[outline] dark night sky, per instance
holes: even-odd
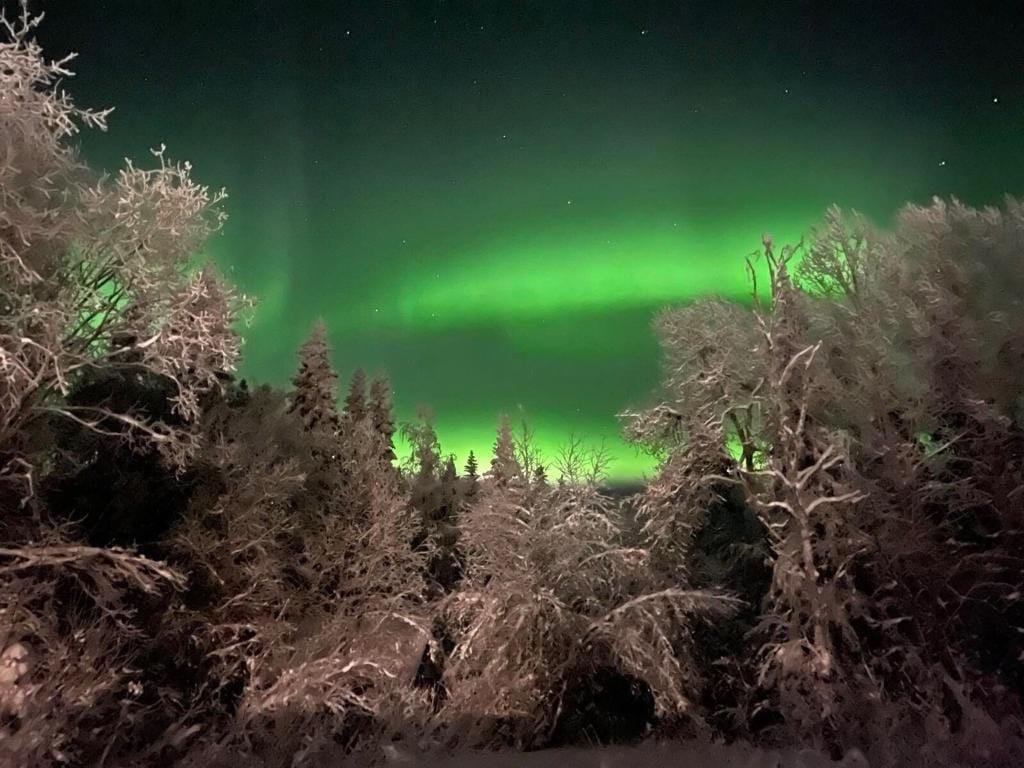
[[[499,410],[529,415],[549,453],[570,431],[615,441],[617,411],[648,398],[658,379],[658,357],[648,320],[658,307],[710,291],[740,297],[745,291],[743,259],[768,231],[778,240],[799,238],[831,202],[859,209],[884,224],[903,200],[924,202],[937,193],[985,204],[1024,190],[1024,18],[1021,3],[746,3],[226,2],[50,1],[40,38],[50,55],[80,52],[71,89],[80,105],[116,107],[109,134],[84,137],[86,156],[96,165],[115,169],[125,154],[139,160],[162,141],[176,158],[190,159],[203,182],[228,188],[230,221],[208,251],[240,286],[263,301],[247,336],[244,376],[284,384],[294,367],[294,350],[319,314],[329,322],[336,366],[345,377],[358,365],[392,374],[401,417],[410,417],[420,402],[434,406],[443,447],[463,457],[470,446],[485,454]],[[635,476],[646,464],[615,442],[618,477]]]

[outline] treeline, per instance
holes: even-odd
[[[1024,484],[1024,205],[975,210],[955,202],[905,208],[890,233],[833,210],[800,248],[765,247],[750,263],[753,308],[711,298],[658,315],[667,373],[656,403],[622,416],[628,436],[660,459],[657,477],[622,504],[601,491],[605,457],[571,440],[558,457],[541,457],[527,430],[499,421],[492,457],[458,466],[439,444],[428,415],[400,427],[412,454],[399,461],[388,381],[357,374],[342,399],[322,323],[299,350],[297,371],[287,392],[236,381],[237,321],[249,305],[209,267],[196,271],[193,257],[223,222],[222,199],[158,151],[156,168],[100,178],[83,165],[71,141],[80,125],[105,127],[106,112],[81,111],[61,89],[66,62],[48,62],[31,37],[37,19],[9,22],[0,52],[0,606],[0,762],[13,765],[314,765],[383,759],[396,744],[409,751],[467,747],[525,748],[658,737],[739,740],[889,765],[1019,765],[1024,758],[1024,609],[1022,603]]]

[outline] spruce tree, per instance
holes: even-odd
[[[386,376],[381,375],[374,378],[370,384],[368,409],[374,431],[380,436],[383,448],[382,459],[390,465],[396,458],[393,439],[395,431],[395,424],[393,415],[390,388],[388,380]]]
[[[475,483],[479,476],[478,473],[478,463],[474,453],[471,449],[464,469],[466,477],[471,481]]]
[[[533,484],[538,488],[546,488],[548,484],[548,480],[546,470],[543,464],[538,463],[535,467],[533,475]]]
[[[515,452],[515,444],[509,419],[506,414],[502,414],[498,427],[496,440],[494,446],[494,453],[491,463],[490,477],[500,485],[507,485],[522,474]]]
[[[459,505],[459,471],[455,466],[455,454],[451,454],[444,462],[444,468],[441,472],[441,505],[443,509],[441,517],[454,518],[456,509]]]
[[[364,418],[367,414],[366,389],[366,375],[361,368],[355,371],[350,382],[349,391],[345,399],[345,414],[350,423],[355,423]]]
[[[454,455],[449,455],[442,470],[439,482],[438,507],[430,517],[428,524],[430,531],[429,535],[434,540],[434,550],[428,564],[428,575],[445,591],[451,591],[461,579],[463,566],[461,556],[458,549],[459,537],[458,518],[462,497]]]
[[[464,477],[462,480],[463,493],[465,498],[472,499],[477,494],[479,477],[478,470],[478,463],[473,451],[471,450],[464,468]]]
[[[292,381],[294,388],[289,411],[298,414],[306,431],[325,431],[333,435],[337,434],[340,428],[340,419],[336,403],[337,393],[337,377],[330,363],[326,327],[320,319],[314,326],[308,338],[299,349],[299,368]]]
[[[416,468],[416,476],[419,480],[436,479],[441,461],[439,441],[433,426],[433,416],[425,409],[421,409],[419,415],[419,424],[408,426],[406,433],[406,437],[412,445],[413,453],[412,460]]]

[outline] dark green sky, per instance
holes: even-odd
[[[658,307],[710,291],[739,296],[745,291],[743,261],[767,230],[778,240],[798,238],[831,202],[858,208],[884,223],[902,201],[954,194],[981,204],[1024,189],[1024,28],[1018,2],[986,7],[915,3],[756,3],[216,2],[80,2],[37,2],[50,16],[39,36],[51,54],[80,51],[73,91],[81,104],[116,107],[109,134],[86,137],[85,152],[94,164],[115,168],[124,154],[140,160],[162,140],[175,157],[191,160],[201,181],[228,188],[230,221],[209,251],[239,285],[262,300],[245,345],[244,376],[281,385],[293,371],[295,349],[319,314],[328,321],[337,369],[346,377],[357,365],[391,373],[402,418],[424,402],[434,408],[444,449],[487,451],[498,412],[525,410],[549,453],[571,431],[616,441],[616,411],[649,398],[658,380],[658,357],[648,320]],[[636,476],[647,463],[616,442],[618,477]]]

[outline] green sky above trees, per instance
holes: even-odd
[[[383,9],[333,3],[258,3],[245,14],[229,2],[210,8],[118,2],[54,6],[40,36],[50,54],[80,51],[73,91],[83,106],[115,106],[110,133],[83,139],[92,163],[116,169],[124,153],[146,161],[148,148],[165,141],[172,156],[191,160],[203,182],[228,188],[230,221],[209,250],[231,279],[262,302],[246,335],[243,376],[284,385],[296,366],[295,351],[319,315],[328,324],[335,365],[344,379],[358,366],[391,374],[400,418],[411,418],[421,402],[432,406],[444,451],[488,453],[499,411],[530,418],[543,450],[551,452],[572,432],[611,442],[614,478],[635,478],[651,464],[618,440],[617,411],[646,401],[658,381],[656,345],[648,323],[658,307],[706,293],[745,294],[744,259],[769,231],[778,243],[798,238],[834,202],[887,222],[901,202],[951,194],[981,204],[1024,189],[1024,105],[1020,49],[993,18],[880,17],[868,7],[802,20],[786,12],[741,14],[742,22],[691,4],[539,4],[512,11],[465,3],[399,3]],[[109,46],[111,28],[123,29],[121,43]]]

